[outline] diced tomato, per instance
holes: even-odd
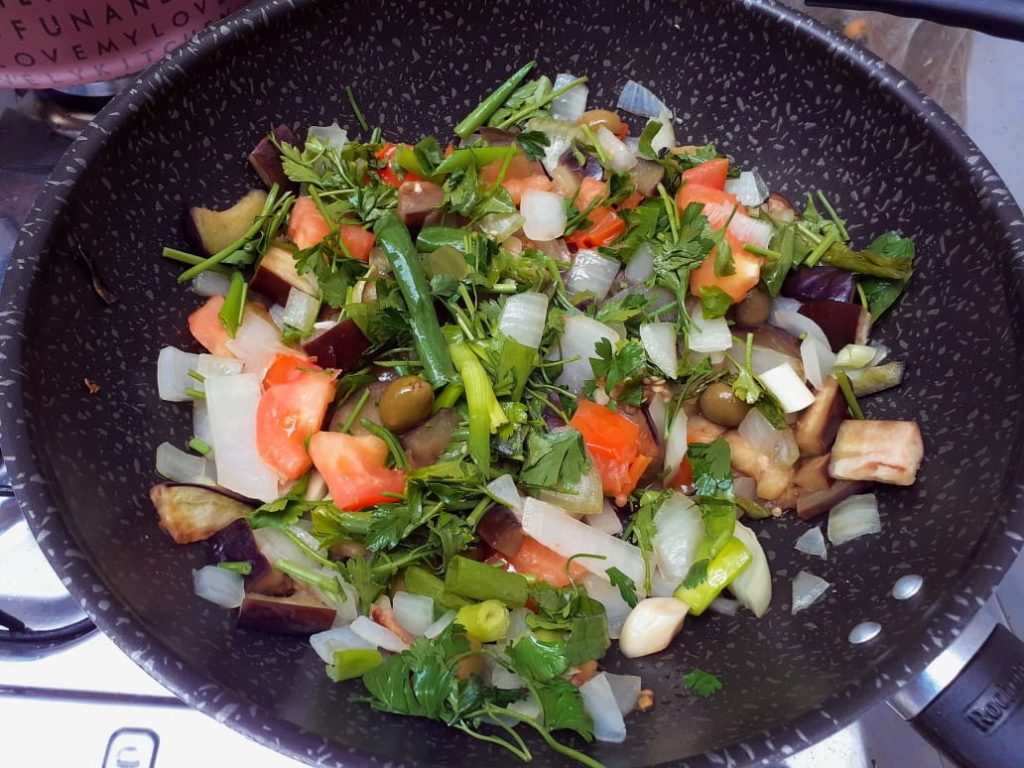
[[[744,207],[740,204],[735,196],[713,187],[691,182],[682,185],[677,195],[677,201],[678,209],[682,212],[692,203],[699,203],[705,205],[701,213],[709,219],[709,225],[714,229],[720,229],[728,220],[734,208],[740,213],[745,213]]]
[[[636,190],[634,190],[628,197],[617,206],[618,210],[631,210],[635,208],[645,199],[643,194]]]
[[[334,377],[326,373],[302,373],[296,380],[271,386],[261,397],[257,409],[257,445],[261,458],[284,478],[297,479],[309,469],[312,463],[306,448],[306,441],[321,429],[327,410],[335,395]]]
[[[314,434],[309,441],[309,453],[315,466],[324,478],[336,506],[345,510],[355,510],[394,499],[387,494],[402,494],[405,490],[406,477],[403,471],[385,468],[389,450],[384,441],[373,435],[357,436],[324,431]]]
[[[514,154],[503,177],[504,180],[515,179],[521,179],[544,174],[543,166],[537,161],[531,161],[524,154]],[[479,171],[479,177],[482,182],[489,185],[497,180],[505,161],[500,160],[482,166]]]
[[[677,488],[684,485],[691,485],[693,482],[693,475],[692,466],[689,461],[685,456],[678,469],[669,482],[666,487],[670,487]]]
[[[300,249],[306,249],[319,243],[330,231],[330,227],[322,215],[313,199],[308,196],[303,196],[296,199],[291,211],[288,226],[288,236],[296,245]]]
[[[556,587],[565,587],[570,583],[569,574],[577,581],[585,577],[588,571],[577,561],[569,562],[567,558],[540,543],[531,537],[524,535],[520,548],[514,556],[505,558],[506,562],[514,568],[516,572],[529,574]]]
[[[340,227],[340,238],[348,252],[353,258],[366,262],[375,244],[375,234],[357,225],[343,224]]]
[[[530,189],[544,191],[552,191],[553,187],[551,180],[543,174],[523,178],[511,179],[507,179],[503,181],[502,185],[509,194],[514,204],[518,206],[522,202],[522,197],[525,191]]]
[[[313,371],[320,371],[324,370],[310,359],[294,355],[278,354],[268,369],[263,380],[263,388],[268,389],[276,385],[292,383],[301,379],[304,374]]]
[[[587,229],[578,229],[565,238],[568,243],[573,245],[578,249],[590,249],[609,245],[625,231],[626,225],[625,221],[610,208],[606,207],[595,208],[587,217],[591,224]]]
[[[193,336],[210,354],[226,357],[234,357],[226,345],[230,338],[219,317],[219,313],[224,303],[224,296],[216,295],[209,298],[207,302],[199,309],[193,312],[188,319],[189,329]]]
[[[570,424],[581,433],[589,453],[600,473],[604,492],[625,503],[625,498],[635,487],[652,460],[651,456],[641,452],[641,431],[638,425],[622,414],[587,400],[581,400]]]
[[[597,199],[608,196],[608,184],[592,177],[587,177],[582,180],[574,202],[577,208],[582,211],[588,207]]]
[[[719,157],[704,162],[684,172],[681,176],[689,183],[699,184],[724,191],[729,169],[729,162],[727,158]]]
[[[389,610],[378,605],[373,605],[370,612],[371,620],[392,632],[405,642],[410,645],[417,639],[409,633],[397,620],[392,610]]]
[[[398,175],[392,167],[392,162],[399,145],[392,143],[387,143],[376,154],[377,159],[386,161],[385,167],[377,171],[382,182],[396,188],[400,187],[403,182],[408,181],[418,181],[423,179],[412,173],[406,171],[400,179]]]

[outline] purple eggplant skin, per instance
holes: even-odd
[[[285,596],[294,593],[294,583],[290,577],[273,567],[260,549],[249,522],[240,518],[211,539],[212,551],[219,562],[248,562],[251,567],[250,573],[244,577],[244,581],[246,592],[275,596]]]
[[[352,319],[345,319],[337,325],[306,342],[302,347],[306,354],[316,359],[317,364],[324,368],[338,369],[342,371],[354,371],[363,365],[365,352],[370,346],[370,342]]]
[[[825,300],[839,302],[852,302],[855,291],[854,275],[849,271],[834,267],[822,266],[814,267],[800,267],[790,272],[783,284],[781,291],[782,295],[800,301],[808,301]]]
[[[160,526],[179,544],[187,544],[208,539],[241,518],[247,516],[258,504],[211,486],[176,483],[161,483],[153,486],[150,491],[150,497],[160,519]]]
[[[798,311],[819,325],[827,338],[834,352],[837,352],[846,345],[856,343],[858,328],[861,321],[862,310],[860,306],[852,303],[824,300],[817,300],[804,302]]]
[[[269,137],[264,136],[250,153],[248,159],[260,178],[269,189],[276,183],[282,192],[289,191],[297,193],[299,188],[298,183],[291,181],[285,173],[279,151]],[[298,140],[293,130],[287,124],[280,124],[273,129],[273,134],[278,141],[292,145],[301,150],[304,142]]]
[[[307,592],[302,591],[288,597],[277,597],[253,594],[246,594],[238,619],[238,627],[245,629],[281,635],[308,635],[327,630],[332,626],[336,613],[334,609],[325,605],[317,598]]]

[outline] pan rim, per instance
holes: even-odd
[[[108,587],[98,571],[77,552],[75,535],[56,509],[57,498],[41,471],[32,440],[29,420],[20,415],[0,423],[0,441],[19,503],[52,566],[98,626],[143,668],[185,702],[256,741],[303,762],[316,760],[318,765],[369,766],[377,761],[372,755],[304,729],[186,666],[178,668],[169,650]],[[31,288],[42,268],[42,257],[61,211],[85,169],[102,149],[106,137],[140,104],[182,78],[223,40],[249,35],[254,27],[265,27],[314,0],[272,0],[222,20],[170,54],[115,98],[60,160],[35,203],[20,236],[0,296],[7,333],[0,334],[0,358],[8,372],[2,385],[8,411],[24,415],[23,380],[19,374],[24,336],[21,329]],[[934,649],[904,647],[893,653],[862,681],[831,694],[818,711],[809,711],[745,741],[672,764],[706,767],[723,763],[756,763],[790,747],[794,752],[815,743],[803,734],[821,732],[822,737],[850,722],[926,666],[975,614],[948,610],[958,598],[973,606],[986,599],[1024,543],[1024,462],[1019,461],[1011,479],[1013,500],[961,578],[959,588],[937,602],[922,632]],[[1007,247],[1011,283],[1007,288],[1024,300],[1024,220],[1000,178],[976,145],[948,114],[893,68],[873,54],[798,11],[771,0],[730,0],[730,5],[760,16],[768,25],[805,38],[823,54],[840,57],[874,86],[885,90],[922,121],[935,138],[963,155],[973,187],[1002,231]],[[1021,454],[1022,425],[1018,423],[1016,454]],[[96,609],[105,600],[107,610]],[[829,723],[822,732],[822,717]]]

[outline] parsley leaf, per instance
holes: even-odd
[[[719,691],[723,686],[722,682],[714,675],[697,668],[683,676],[681,682],[683,686],[699,696],[708,697]]]
[[[530,160],[539,160],[544,157],[546,149],[550,146],[550,141],[547,135],[541,131],[533,130],[528,130],[520,133],[515,137],[515,141],[525,156]]]
[[[673,492],[670,488],[661,491],[651,490],[645,490],[638,498],[635,510],[629,524],[624,532],[624,538],[633,541],[640,550],[644,561],[645,577],[645,591],[650,594],[651,588],[651,555],[653,551],[653,539],[657,532],[654,520],[655,515],[665,500],[671,496]]]
[[[701,286],[701,303],[703,314],[706,319],[713,319],[723,317],[726,313],[733,302],[732,298],[719,286]]]
[[[861,278],[860,285],[868,303],[868,309],[873,319],[877,319],[894,304],[902,292],[910,277],[892,280],[875,277]],[[915,255],[915,246],[913,241],[894,232],[889,232],[875,239],[866,250],[886,259],[911,264]]]
[[[732,537],[735,527],[736,515],[731,468],[731,455],[729,445],[722,437],[710,443],[690,443],[686,454],[693,469],[694,483],[706,533],[698,545],[695,561],[684,582],[685,588],[694,588],[706,579],[709,562]]]
[[[565,653],[565,644],[560,642],[543,642],[531,634],[527,634],[515,642],[508,654],[514,665],[516,673],[525,680],[541,682],[545,682],[566,672],[569,666]]]
[[[549,730],[571,729],[588,742],[593,740],[593,721],[584,708],[578,689],[568,681],[563,679],[555,679],[542,686],[536,688],[536,693],[542,709],[544,727]]]
[[[693,469],[695,488],[698,496],[715,496],[732,493],[732,480],[729,445],[724,439],[720,438],[711,443],[691,443],[688,448],[687,455]]]
[[[618,588],[621,598],[632,608],[638,604],[638,598],[636,592],[636,586],[633,580],[616,567],[605,570],[612,585]]]
[[[531,431],[527,440],[527,456],[519,480],[527,486],[554,488],[567,491],[575,487],[584,473],[589,471],[590,466],[580,431],[570,428],[557,432],[541,432],[537,430]]]
[[[647,367],[647,355],[642,343],[633,339],[621,343],[616,351],[608,338],[601,338],[595,345],[596,358],[589,358],[595,381],[603,380],[605,392],[611,395],[616,388],[623,384],[623,391],[630,389],[630,384],[635,387],[641,383]]]
[[[625,323],[642,314],[649,303],[649,298],[640,294],[629,294],[621,299],[605,302],[596,310],[595,317],[597,321],[605,324],[620,323]]]
[[[257,508],[247,517],[252,528],[256,529],[265,527],[280,528],[286,528],[297,524],[302,515],[311,508],[321,505],[325,502],[307,502],[303,500],[309,480],[309,472],[292,487],[289,493],[275,500],[264,504]]]

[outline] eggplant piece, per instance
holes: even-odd
[[[454,433],[460,423],[460,417],[453,408],[442,408],[423,423],[405,433],[399,438],[414,470],[436,463],[451,441]]]
[[[665,167],[659,163],[640,158],[637,162],[628,172],[629,177],[638,192],[647,197],[654,195],[658,184],[662,181],[665,173]]]
[[[857,343],[858,329],[862,322],[862,314],[866,314],[862,308],[855,304],[837,301],[821,300],[804,302],[797,311],[812,320],[819,325],[826,336],[834,352],[838,351],[848,344]]]
[[[271,246],[261,259],[250,282],[250,288],[282,306],[286,304],[290,290],[294,287],[312,296],[317,296],[318,290],[315,279],[311,274],[299,275],[296,270],[295,260],[291,251],[279,246]]]
[[[808,520],[830,511],[838,503],[853,495],[864,492],[870,487],[870,483],[845,481],[836,481],[828,490],[810,492],[800,495],[796,502],[797,515],[804,520]]]
[[[753,332],[753,346],[773,351],[799,361],[801,359],[800,342],[795,336],[784,330],[771,325],[763,325],[751,331]]]
[[[248,521],[240,518],[218,533],[211,541],[213,553],[219,562],[248,562],[251,567],[250,573],[244,577],[244,581],[246,592],[277,596],[291,595],[296,587],[291,578],[274,567],[263,553]]]
[[[503,506],[497,506],[488,511],[481,520],[477,528],[477,532],[481,539],[485,542],[496,552],[506,557],[514,557],[519,551],[522,545],[524,533],[521,524],[514,514],[507,508]]]
[[[806,460],[797,470],[793,479],[793,485],[797,487],[800,495],[807,493],[826,491],[832,486],[833,482],[828,470],[831,455],[826,454]]]
[[[774,220],[785,223],[791,223],[795,221],[796,217],[795,209],[791,202],[784,196],[778,193],[772,192],[762,206],[762,210],[770,216]]]
[[[781,295],[804,302],[822,300],[842,302],[852,302],[855,289],[854,273],[839,268],[818,265],[814,267],[800,267],[790,272],[783,283]]]
[[[830,475],[837,479],[874,481],[903,486],[913,485],[923,457],[923,442],[918,424],[913,421],[895,421],[847,420],[841,423],[831,454]]]
[[[220,211],[197,206],[190,209],[187,219],[189,230],[200,248],[206,255],[212,255],[222,250],[241,238],[262,211],[267,198],[267,193],[261,190],[252,190],[230,207]]]
[[[151,488],[150,497],[160,519],[160,526],[170,534],[176,543],[185,544],[207,539],[253,511],[256,505],[208,486],[164,483],[155,485]]]
[[[280,153],[270,138],[264,136],[250,153],[248,159],[260,178],[269,189],[276,182],[282,191],[298,192],[299,185],[288,178],[284,171]],[[304,142],[300,142],[292,130],[288,125],[283,124],[274,128],[272,133],[278,142],[291,144],[302,151]]]
[[[768,501],[775,501],[783,497],[790,485],[794,475],[793,468],[778,464],[772,458],[756,449],[734,429],[724,433],[724,438],[730,447],[732,468],[740,473],[754,478],[757,482],[756,491],[757,496]]]
[[[893,361],[882,365],[859,369],[849,370],[847,374],[852,386],[854,394],[858,397],[871,395],[899,385],[903,377],[905,366],[902,361]]]
[[[483,126],[476,132],[487,142],[487,146],[496,147],[511,146],[515,141],[518,131],[512,131]]]
[[[389,382],[383,381],[369,383],[365,388],[370,393],[348,431],[351,435],[365,435],[371,433],[360,425],[363,419],[383,427],[379,409],[380,399]],[[353,392],[335,412],[330,420],[329,427],[330,431],[338,431],[345,424],[362,395],[362,390]]]
[[[809,457],[820,456],[828,451],[838,431],[840,423],[847,415],[847,407],[845,401],[840,394],[837,381],[831,377],[826,379],[821,390],[817,392],[813,403],[801,416],[795,428],[795,437],[801,456]]]
[[[419,180],[420,181],[406,181],[400,185],[397,195],[397,214],[402,223],[412,229],[418,229],[422,227],[428,215],[440,208],[444,201],[444,191],[442,187],[431,182]]]
[[[366,351],[370,346],[370,342],[357,325],[351,318],[347,318],[333,327],[323,332],[304,343],[303,349],[306,354],[316,359],[317,364],[324,368],[336,369],[344,372],[356,370],[363,364]]]
[[[309,635],[330,629],[336,616],[336,610],[326,605],[311,593],[302,589],[289,597],[281,597],[253,594],[246,594],[238,619],[238,627],[246,629],[281,635]]]

